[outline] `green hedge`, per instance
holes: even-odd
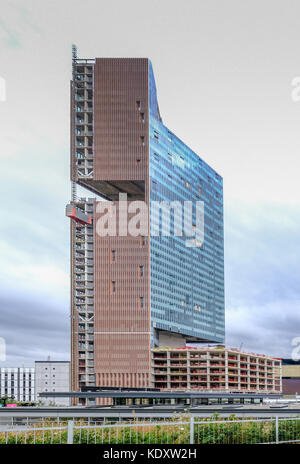
[[[190,426],[188,421],[179,425],[173,422],[179,418],[168,421],[168,425],[153,425],[149,422],[146,426],[142,426],[137,423],[130,427],[125,424],[119,427],[107,427],[92,429],[82,429],[74,428],[74,444],[95,444],[127,444],[134,443],[165,444],[169,443],[180,444],[188,444],[190,440]],[[194,443],[203,444],[252,444],[276,441],[275,420],[252,422],[245,420],[241,421],[233,415],[229,418],[232,422],[227,422],[214,415],[214,423],[210,423],[212,418],[206,420],[200,419],[194,423]],[[7,443],[29,443],[45,444],[56,443],[67,443],[67,431],[37,431],[29,430],[26,434],[22,432],[17,433],[17,441],[15,432],[4,433],[0,431],[0,444]],[[280,441],[293,441],[300,440],[300,419],[279,421],[278,437]]]

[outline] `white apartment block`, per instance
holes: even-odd
[[[20,402],[35,402],[35,379],[34,368],[17,367],[13,368],[5,367],[0,367],[0,396],[2,397],[6,396]]]
[[[70,402],[69,398],[39,398],[39,393],[43,392],[69,392],[70,388],[70,361],[35,361],[35,373],[36,395],[36,400],[37,402],[41,401],[44,405],[69,406]]]

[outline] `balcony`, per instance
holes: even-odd
[[[75,281],[75,287],[78,288],[85,288],[85,284],[83,282],[79,282]]]
[[[197,362],[190,362],[190,366],[192,367],[196,366],[205,367],[207,366],[207,362],[201,362],[203,363]],[[214,366],[221,366],[223,365],[219,365],[217,364]]]
[[[84,101],[85,99],[85,97],[83,93],[76,93],[75,96],[75,101]]]
[[[85,296],[84,292],[80,291],[75,291],[75,296],[81,298],[79,297],[84,297]],[[78,301],[78,302],[82,302],[80,301],[82,300]]]

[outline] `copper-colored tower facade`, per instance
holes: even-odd
[[[139,387],[150,386],[150,300],[149,245],[147,236],[99,236],[96,232],[97,219],[102,215],[97,212],[98,201],[94,199],[79,199],[75,193],[66,215],[72,218],[71,225],[71,316],[72,322],[71,339],[71,388],[76,391],[85,385]],[[127,200],[143,200],[148,204],[149,193],[148,100],[148,59],[110,59],[102,58],[93,60],[75,60],[73,67],[73,79],[71,87],[71,180],[114,204],[118,211],[119,193],[127,194]],[[90,234],[90,242],[86,241]]]
[[[94,267],[95,271],[95,332],[95,368],[97,385],[108,386],[144,387],[149,385],[150,379],[150,304],[148,296],[149,282],[149,250],[146,238],[126,236],[102,237],[95,233]],[[148,203],[148,59],[96,59],[94,73],[94,182],[101,181],[99,191],[113,200],[118,211],[118,192],[126,193],[128,200],[133,199],[143,200]],[[94,228],[99,216],[95,210]],[[140,275],[141,265],[145,271]],[[142,308],[140,303],[142,297],[144,302]]]

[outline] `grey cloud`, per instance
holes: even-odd
[[[277,356],[291,356],[291,340],[300,335],[300,281],[298,269],[300,213],[300,207],[296,205],[266,204],[241,204],[237,206],[229,205],[226,209],[225,271],[226,285],[226,323],[227,343],[247,347],[255,351],[261,350]]]
[[[7,358],[6,365],[11,365],[18,364],[23,361],[32,365],[33,361],[51,355],[52,359],[69,359],[69,304],[67,300],[58,300],[46,294],[38,294],[22,293],[22,295],[14,294],[10,292],[6,293],[4,289],[1,290],[0,305],[1,318],[0,335],[6,340]]]

